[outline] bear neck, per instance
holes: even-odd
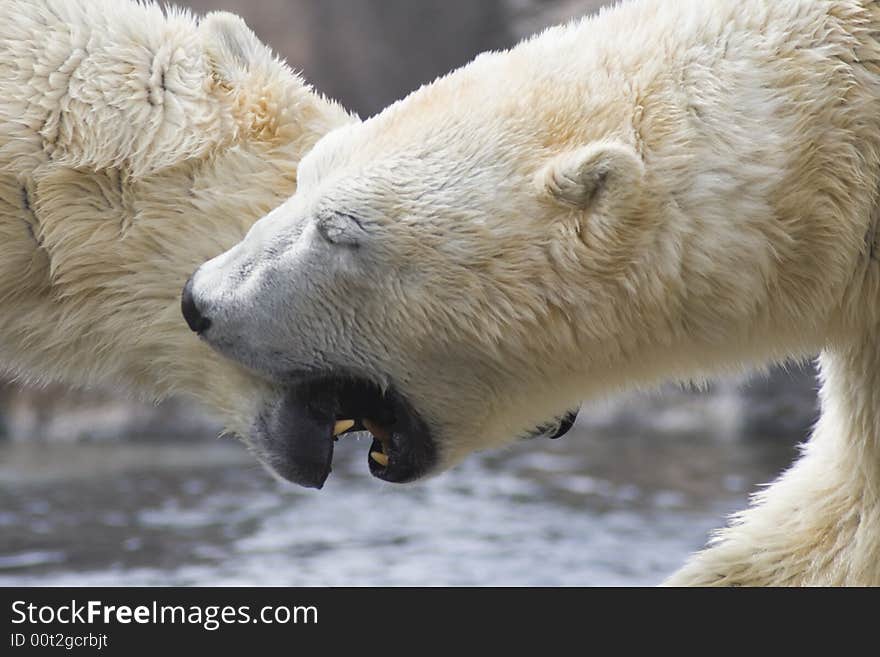
[[[876,213],[865,234],[865,224],[853,227],[853,243],[866,245],[850,261],[849,273],[841,272],[830,291],[817,286],[807,295],[800,289],[776,285],[759,304],[749,305],[748,286],[740,293],[711,269],[721,256],[713,244],[697,259],[710,263],[701,277],[688,274],[689,279],[708,281],[707,288],[731,294],[727,304],[715,308],[688,291],[674,303],[642,304],[643,317],[652,321],[643,331],[618,331],[639,338],[631,344],[614,343],[606,350],[619,364],[591,376],[606,389],[648,386],[670,379],[701,380],[714,375],[741,371],[750,366],[803,358],[819,352],[821,416],[794,465],[754,498],[751,508],[734,516],[730,524],[666,583],[672,585],[880,585],[880,341],[880,263]],[[693,265],[686,262],[664,265],[662,249],[656,260],[642,259],[643,268],[650,273],[635,295],[649,300],[651,283],[674,291],[680,273]],[[603,390],[584,378],[580,387],[589,395]],[[781,262],[780,271],[795,271],[805,265]],[[804,270],[828,271],[820,262],[811,262]],[[865,217],[864,206],[852,214]]]

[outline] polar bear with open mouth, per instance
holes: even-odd
[[[186,288],[182,304],[188,321],[213,348],[282,386],[264,399],[252,437],[267,463],[295,481],[319,487],[329,472],[335,435],[358,427],[371,429],[370,470],[387,481],[407,481],[449,467],[471,452],[504,444],[590,397],[670,379],[691,379],[821,352],[823,415],[801,459],[672,581],[699,584],[879,584],[880,574],[880,241],[877,230],[880,175],[880,2],[860,0],[682,0],[626,2],[595,17],[545,32],[507,52],[491,53],[414,93],[370,120],[341,127],[322,139],[300,164],[297,193],[254,225],[243,242],[197,269]]]
[[[216,414],[230,432],[247,437],[265,397],[274,394],[271,382],[213,351],[190,333],[180,316],[180,289],[196,266],[237,244],[254,222],[295,192],[299,160],[325,133],[355,120],[337,104],[319,95],[269,50],[237,16],[219,11],[200,18],[177,8],[120,0],[3,0],[0,4],[0,372],[36,383],[58,382],[74,386],[103,385],[151,399],[177,395],[196,399]]]

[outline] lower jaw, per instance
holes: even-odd
[[[344,434],[355,431],[369,431],[374,437],[367,456],[369,473],[381,480],[394,483],[404,483],[416,480],[433,468],[436,458],[434,444],[427,426],[403,398],[393,390],[380,391],[375,385],[349,378],[327,377],[291,385],[259,415],[255,428],[259,451],[263,452],[277,474],[295,483],[308,487],[321,489],[330,473],[335,443]]]

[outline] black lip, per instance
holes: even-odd
[[[527,434],[525,438],[545,438],[555,440],[565,436],[570,430],[576,421],[580,407],[570,410],[570,411],[548,423],[541,425]]]
[[[437,460],[436,448],[429,428],[422,419],[396,391],[390,390],[389,399],[395,414],[394,423],[390,426],[391,436],[385,447],[385,453],[389,460],[388,466],[382,466],[368,455],[368,465],[372,475],[389,483],[407,483],[417,480],[433,468]],[[375,439],[369,451],[383,451],[383,445]]]
[[[579,407],[566,413],[563,417],[559,419],[559,424],[555,432],[549,436],[549,439],[554,440],[558,439],[566,435],[570,431],[576,420],[580,409]]]
[[[436,448],[429,428],[412,406],[393,388],[382,390],[376,385],[362,378],[340,375],[322,375],[288,385],[280,396],[260,414],[255,424],[252,440],[257,451],[274,471],[286,479],[306,487],[321,488],[331,472],[334,447],[333,425],[337,419],[371,420],[385,428],[390,435],[385,452],[389,461],[387,466],[380,465],[368,455],[369,470],[374,476],[388,482],[403,483],[415,480],[427,473],[437,463]],[[383,451],[381,443],[375,439],[370,451]]]
[[[300,390],[287,389],[280,398],[258,417],[253,432],[255,446],[266,463],[278,474],[289,481],[310,488],[322,488],[331,471],[334,443],[331,436],[324,437],[329,422],[332,427],[332,420],[315,413],[301,402]]]

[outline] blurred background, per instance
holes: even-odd
[[[699,392],[674,388],[585,405],[575,428],[563,441],[523,442],[503,452],[476,457],[454,471],[410,487],[398,488],[370,478],[366,465],[368,442],[337,450],[333,474],[321,493],[282,485],[264,473],[236,440],[216,438],[219,428],[211,417],[175,399],[158,406],[119,399],[108,391],[72,392],[57,388],[35,389],[0,383],[0,585],[396,585],[649,585],[659,583],[707,540],[710,530],[722,526],[726,515],[743,507],[758,484],[770,481],[791,462],[817,414],[814,373],[810,367],[771,371],[754,380],[726,380]],[[485,50],[507,47],[542,27],[593,11],[603,2],[572,0],[193,0],[181,3],[200,13],[221,8],[241,14],[257,34],[321,91],[364,117]]]

